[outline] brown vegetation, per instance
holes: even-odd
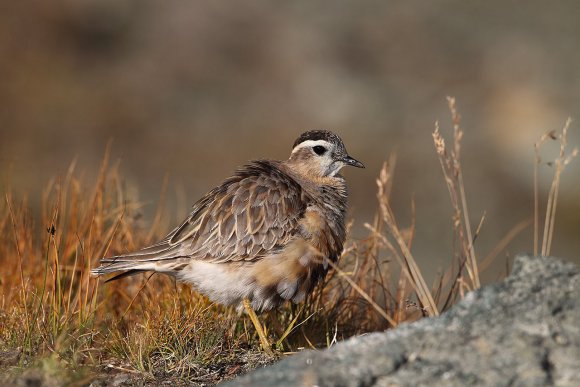
[[[255,332],[246,316],[239,316],[233,309],[213,304],[184,285],[164,276],[142,275],[106,284],[90,276],[89,271],[101,257],[139,248],[162,236],[166,230],[162,204],[150,227],[144,227],[139,217],[140,204],[128,197],[117,163],[111,166],[106,154],[96,183],[88,185],[81,179],[73,163],[64,177],[50,182],[43,194],[41,218],[32,217],[27,198],[13,198],[8,190],[0,206],[0,291],[0,371],[8,378],[25,368],[36,367],[61,380],[82,385],[95,378],[120,372],[134,374],[146,380],[172,379],[183,382],[215,383],[271,361],[260,351]],[[433,135],[453,207],[452,222],[455,243],[449,264],[435,284],[428,285],[411,252],[415,227],[413,215],[411,224],[403,226],[397,222],[390,203],[395,157],[385,163],[377,179],[378,207],[374,220],[366,225],[370,234],[363,240],[350,239],[339,263],[303,304],[285,306],[262,317],[280,355],[293,353],[304,348],[324,348],[346,338],[368,332],[387,329],[426,316],[435,316],[447,309],[467,292],[480,287],[479,274],[529,222],[518,224],[484,260],[478,260],[474,245],[483,222],[474,230],[470,222],[461,171],[460,154],[462,131],[453,99],[449,99],[453,122],[452,146],[448,148],[437,126]],[[536,149],[548,138],[561,139],[562,151],[555,163],[556,171],[547,206],[542,253],[549,254],[561,171],[578,152],[566,153],[567,124],[561,136],[550,133],[537,144]],[[538,240],[539,204],[535,201],[535,247]]]

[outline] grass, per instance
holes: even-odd
[[[153,385],[164,381],[176,384],[213,384],[274,361],[263,353],[249,319],[239,315],[231,308],[213,304],[186,286],[164,276],[150,275],[131,277],[104,285],[88,273],[101,257],[142,247],[162,236],[168,229],[164,222],[164,208],[160,206],[152,224],[145,228],[139,216],[140,205],[128,196],[117,164],[111,165],[107,151],[96,182],[85,184],[73,163],[64,177],[49,182],[42,196],[41,217],[33,217],[27,198],[15,198],[7,191],[0,207],[0,324],[0,383],[20,378],[39,378],[49,384],[86,385],[96,380],[104,383],[118,377],[134,378]],[[306,348],[325,348],[347,338],[368,332],[393,328],[403,323],[444,312],[466,293],[480,286],[480,274],[529,222],[517,224],[482,261],[476,257],[475,242],[484,220],[474,229],[470,222],[460,162],[462,131],[454,99],[449,99],[453,125],[451,147],[447,146],[437,123],[433,137],[452,205],[451,227],[454,233],[454,246],[449,264],[436,284],[428,285],[412,252],[415,227],[414,215],[410,225],[398,225],[390,200],[394,174],[395,156],[385,163],[377,179],[377,212],[373,220],[365,224],[369,235],[361,240],[348,239],[345,252],[321,285],[301,305],[288,304],[261,317],[271,337],[275,338],[278,356],[285,356]],[[540,146],[549,139],[560,140],[561,152],[555,163],[554,181],[548,197],[541,253],[549,255],[561,173],[577,154],[577,150],[567,153],[568,122],[561,135],[551,131],[536,144],[535,171],[541,165]],[[535,178],[534,247],[538,252],[539,224],[538,182]]]

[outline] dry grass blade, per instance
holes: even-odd
[[[389,316],[386,313],[363,289],[344,272],[337,266],[333,262],[329,261],[330,266],[336,271],[338,272],[340,276],[348,282],[350,286],[358,292],[382,317],[390,323],[393,328],[398,324]]]
[[[538,170],[542,160],[540,154],[540,150],[542,145],[549,139],[553,140],[557,139],[555,129],[542,135],[538,141],[534,145],[535,157],[533,178],[534,194],[534,239],[533,243],[534,249],[534,255],[538,255],[539,233],[539,193]]]
[[[481,261],[480,266],[480,270],[484,271],[488,268],[501,251],[503,251],[513,239],[529,226],[532,220],[526,219],[518,223],[501,239],[487,256]]]
[[[561,175],[565,168],[578,154],[578,149],[574,148],[569,154],[566,154],[567,146],[567,134],[572,121],[568,117],[561,134],[557,137],[560,141],[560,149],[559,154],[554,163],[555,167],[554,174],[547,201],[546,212],[544,223],[544,229],[541,254],[545,256],[550,254],[555,222],[555,218],[560,184]],[[536,158],[539,159],[539,146],[544,142],[542,137],[536,146]],[[553,135],[549,137],[553,139]]]
[[[22,258],[21,247],[18,228],[15,217],[10,198],[7,192],[5,198],[7,206],[10,219],[12,223],[14,235],[14,241],[16,249],[17,254],[21,289],[21,298],[23,301],[26,321],[27,332],[30,328],[30,319],[28,311],[27,293],[27,289],[26,284],[24,278],[23,259]]]
[[[452,205],[454,209],[453,226],[455,237],[460,246],[461,252],[460,256],[467,260],[465,267],[469,277],[470,285],[463,281],[463,284],[472,290],[480,287],[479,271],[473,243],[474,239],[472,235],[471,227],[464,186],[460,157],[461,141],[463,136],[463,132],[460,125],[460,117],[457,111],[454,98],[448,97],[448,103],[451,114],[453,125],[453,147],[451,151],[448,150],[444,139],[441,134],[438,122],[435,123],[435,130],[433,133],[433,138],[436,151],[438,155],[449,193]]]
[[[377,179],[378,193],[377,195],[383,220],[388,228],[389,233],[394,239],[397,245],[398,250],[390,243],[386,237],[382,238],[384,243],[399,261],[416,293],[424,309],[431,316],[435,316],[439,314],[437,306],[418,266],[410,251],[407,243],[404,239],[393,214],[389,200],[387,187],[390,187],[393,175],[392,164],[385,162]]]

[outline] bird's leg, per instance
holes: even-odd
[[[268,355],[273,356],[273,352],[272,352],[270,344],[259,321],[257,316],[252,307],[250,302],[246,297],[243,302],[244,307],[254,326],[258,334],[261,344],[261,345],[264,350]]]

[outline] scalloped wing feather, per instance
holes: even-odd
[[[213,189],[194,205],[191,215],[160,242],[134,253],[106,259],[102,262],[143,262],[160,261],[186,257],[218,263],[258,259],[286,245],[299,232],[299,221],[303,217],[307,204],[305,195],[299,184],[279,169],[277,162],[261,160],[253,162],[241,168],[221,185]]]

